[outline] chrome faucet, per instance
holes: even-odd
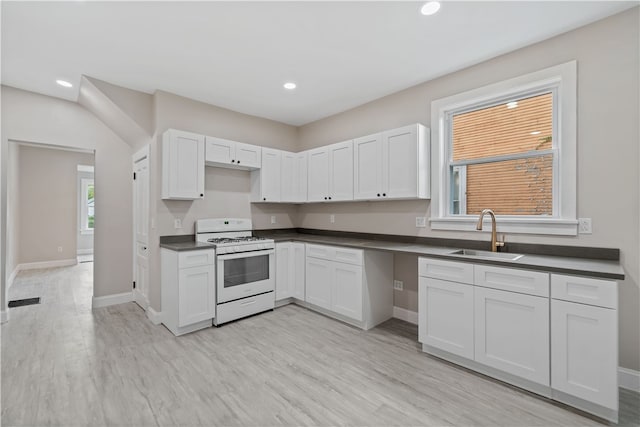
[[[494,212],[490,209],[485,209],[481,212],[476,228],[477,230],[481,231],[483,226],[483,219],[485,214],[489,214],[491,218],[492,223],[491,246],[491,252],[497,252],[498,247],[504,247],[504,242],[497,241],[496,230],[496,220]]]

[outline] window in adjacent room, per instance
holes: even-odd
[[[80,213],[81,217],[81,233],[92,233],[94,229],[95,202],[94,185],[94,180],[83,178],[81,181]]]
[[[490,208],[498,215],[501,231],[550,234],[576,234],[575,194],[576,184],[576,104],[575,61],[525,76],[432,102],[432,118],[434,138],[434,196],[432,200],[432,229],[472,230],[482,209]]]

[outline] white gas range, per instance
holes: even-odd
[[[215,247],[216,259],[216,313],[214,324],[217,326],[230,321],[265,311],[273,309],[275,300],[275,242],[271,239],[252,236],[252,224],[250,219],[217,219],[203,219],[196,221],[196,240],[200,242],[207,242]]]

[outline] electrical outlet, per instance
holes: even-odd
[[[579,234],[592,234],[592,222],[591,218],[579,218],[578,221],[579,222],[578,226],[578,230]]]
[[[271,224],[276,224],[276,217],[277,216],[273,215],[271,217]]]
[[[394,280],[393,284],[394,290],[397,290],[402,291],[403,289],[403,282],[399,280]]]
[[[332,214],[330,216],[330,223],[335,223],[335,216],[336,215]]]
[[[421,228],[425,228],[426,226],[426,217],[416,217],[416,227]]]
[[[57,249],[58,252],[62,252],[63,251],[63,247],[62,246],[58,246]]]
[[[174,227],[175,229],[179,229],[182,228],[182,224],[181,219],[174,219]]]

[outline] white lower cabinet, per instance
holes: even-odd
[[[306,295],[305,300],[309,308],[315,309],[366,330],[392,317],[393,313],[393,254],[322,245],[306,244],[306,266],[305,273]]]
[[[331,291],[334,273],[334,267],[332,261],[322,259],[314,258],[307,256],[305,269],[306,281],[306,302],[328,310],[331,310]]]
[[[551,299],[551,362],[551,387],[565,395],[553,397],[591,412],[584,404],[591,403],[607,409],[608,413],[599,415],[612,420],[617,419],[618,407],[618,383],[617,379],[618,361],[618,314],[615,308],[600,307],[568,301]],[[576,300],[583,300],[595,280],[586,278],[582,292],[576,292]],[[584,402],[566,401],[566,395],[579,398]],[[609,288],[615,288],[615,282],[600,281]]]
[[[305,297],[305,277],[304,272],[305,268],[304,247],[304,243],[290,242],[278,242],[275,246],[276,265],[275,300],[280,301],[293,297],[304,301]]]
[[[216,313],[214,250],[209,249],[179,252],[161,248],[161,258],[162,322],[174,335],[180,335],[211,326]]]
[[[362,266],[352,265],[344,263],[336,263],[334,265],[334,278],[331,289],[331,310],[339,314],[358,321],[363,321],[363,295]]]
[[[549,386],[549,298],[528,295],[479,287],[475,287],[475,305],[474,309],[475,323],[475,361],[536,383]]]
[[[424,277],[419,277],[419,341],[430,346],[447,351],[456,355],[471,359],[474,357],[474,286],[467,284],[459,283]]]
[[[617,282],[577,276],[569,276],[517,269],[436,259],[419,258],[419,338],[424,351],[565,403],[614,422],[618,419],[618,345]]]

